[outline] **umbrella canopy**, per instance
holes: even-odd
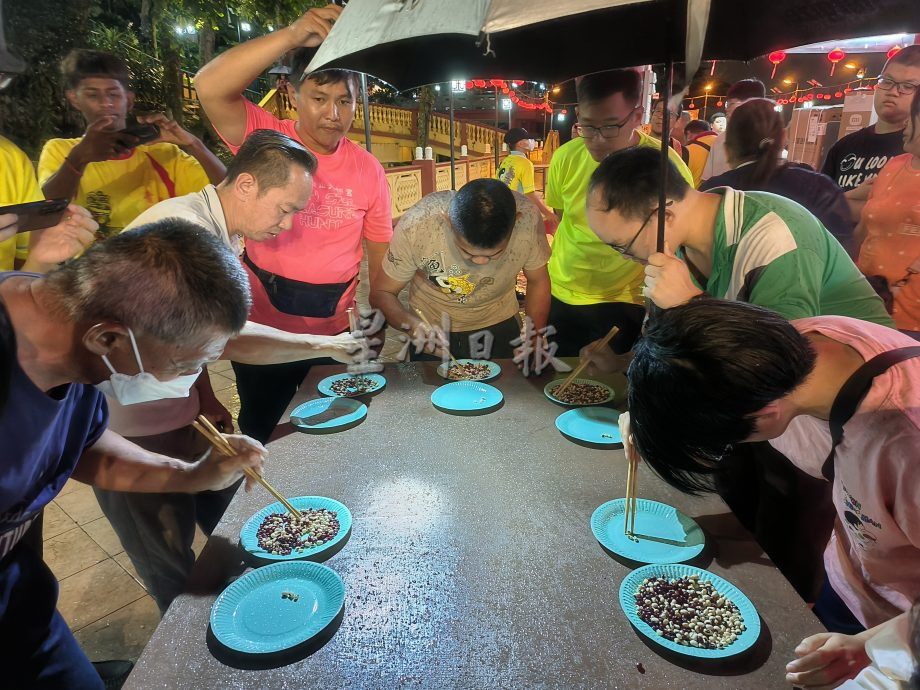
[[[825,40],[920,30],[920,7],[917,0],[771,0],[767,2],[725,0],[463,0],[350,0],[329,36],[319,48],[309,68],[340,67],[372,74],[401,88],[475,77],[529,79],[556,83],[577,75],[613,68],[670,61],[687,62],[692,71],[702,59],[747,60],[777,49]],[[668,41],[661,27],[664,17],[671,22]]]

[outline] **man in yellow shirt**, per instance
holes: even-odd
[[[509,150],[509,154],[502,162],[497,171],[495,179],[501,181],[513,191],[523,194],[536,205],[544,221],[555,227],[557,220],[552,210],[546,206],[540,194],[536,193],[534,178],[534,165],[528,156],[535,146],[535,141],[525,128],[512,128],[507,131],[504,137],[504,141]]]
[[[600,241],[587,224],[586,199],[588,181],[600,162],[610,153],[634,146],[661,147],[661,142],[639,131],[644,108],[640,105],[641,77],[635,70],[613,70],[582,77],[577,83],[577,137],[560,147],[553,156],[548,174],[546,203],[562,216],[554,241],[549,266],[552,294],[549,322],[556,330],[557,356],[577,356],[582,347],[603,337],[614,324],[621,330],[611,343],[616,352],[627,352],[639,334],[644,314],[641,286],[643,275],[642,267],[625,259]],[[689,183],[693,178],[678,154],[671,149],[668,155]]]
[[[82,113],[88,126],[84,136],[76,139],[51,139],[44,146],[39,161],[38,174],[46,198],[70,198],[89,209],[100,226],[99,237],[105,237],[118,233],[144,210],[165,199],[200,191],[209,181],[216,184],[224,178],[225,168],[219,159],[196,137],[162,114],[137,117],[138,124],[156,124],[160,129],[160,138],[148,144],[138,145],[139,139],[122,131],[126,128],[128,111],[133,107],[134,95],[130,90],[127,66],[118,57],[101,51],[74,50],[63,60],[62,67],[68,102]]]

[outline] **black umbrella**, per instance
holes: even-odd
[[[524,79],[557,82],[582,74],[635,65],[665,63],[666,84],[663,93],[672,95],[673,63],[684,62],[689,79],[702,59],[748,60],[774,50],[815,42],[876,34],[899,33],[920,30],[920,0],[607,0],[351,0],[307,69],[338,67],[369,73],[402,88],[474,77]],[[659,250],[663,249],[664,201],[662,197],[659,219]],[[664,109],[663,141],[669,140],[668,107]],[[662,169],[666,171],[668,146],[662,146]]]

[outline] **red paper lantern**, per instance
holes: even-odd
[[[689,110],[692,110],[696,108],[695,104],[692,102],[691,102],[688,107]]]
[[[837,63],[841,61],[846,57],[846,53],[842,50],[837,47],[829,52],[827,56],[829,60],[832,64],[830,75],[833,76],[835,68]]]
[[[720,100],[718,100],[716,104],[718,108],[723,106],[723,102],[720,98]]]
[[[846,87],[844,90],[844,94],[850,93],[854,90],[850,87]]]
[[[467,90],[471,90],[474,86],[474,84],[472,80],[466,80],[465,85]]]
[[[505,86],[505,84],[504,80],[498,79],[491,79],[490,82],[491,85],[496,87],[500,87]]]
[[[790,103],[795,103],[800,99],[797,99],[797,97],[793,95],[788,99]]]
[[[840,98],[844,96],[844,93],[840,91],[838,91],[834,94],[835,98]]]
[[[889,60],[895,55],[902,50],[902,46],[896,45],[890,49],[887,53],[887,59],[890,59]]]
[[[778,65],[786,59],[786,53],[782,50],[771,52],[768,56],[768,60],[774,65],[773,70],[771,75],[771,79],[775,77],[776,70]]]
[[[521,86],[524,82],[521,80],[513,80],[512,83],[515,87],[517,87]]]
[[[562,109],[560,114],[567,115],[567,109]]]
[[[486,81],[481,79],[475,79],[477,80],[473,80],[473,84],[478,88],[484,88],[486,85]]]

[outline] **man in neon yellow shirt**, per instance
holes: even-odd
[[[156,124],[160,129],[160,138],[148,144],[138,145],[140,139],[120,131],[126,128],[128,111],[133,107],[134,95],[129,87],[127,66],[116,56],[99,51],[77,50],[70,53],[62,63],[67,99],[84,117],[88,126],[84,136],[76,139],[51,139],[43,146],[37,171],[46,198],[70,198],[89,209],[100,226],[99,236],[104,237],[116,234],[149,207],[166,199],[200,191],[209,181],[217,185],[227,172],[220,160],[196,137],[162,114],[137,117],[138,123]]]
[[[496,179],[504,183],[513,191],[523,194],[537,206],[544,221],[555,227],[557,220],[552,210],[546,206],[541,196],[536,192],[534,178],[534,166],[528,156],[535,146],[535,141],[525,128],[512,128],[507,131],[504,137],[504,141],[509,150],[509,154],[502,162],[496,174]]]
[[[639,334],[644,316],[643,299],[641,295],[642,267],[625,259],[601,242],[589,227],[586,218],[586,197],[589,178],[602,160],[611,153],[634,146],[661,147],[659,141],[639,131],[644,109],[639,104],[641,93],[641,77],[635,70],[614,70],[582,77],[577,84],[577,137],[560,147],[553,156],[548,174],[546,203],[562,216],[554,241],[549,267],[552,284],[552,300],[549,321],[556,329],[557,356],[577,356],[582,347],[603,337],[614,324],[621,330],[611,343],[616,352],[627,352]],[[669,149],[670,157],[684,178],[692,184],[692,176],[678,154]]]

